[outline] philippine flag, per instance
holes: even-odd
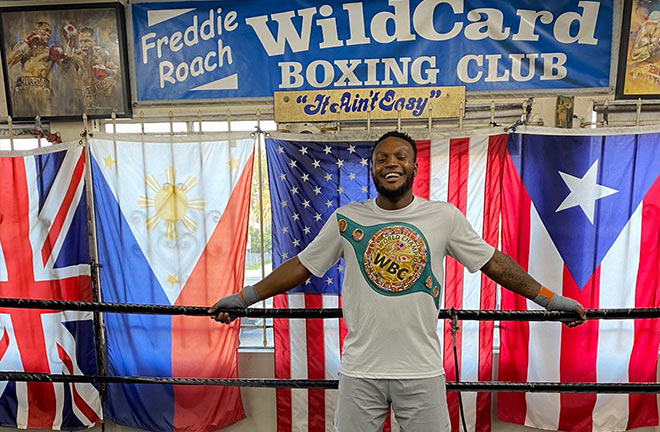
[[[226,135],[213,141],[206,135],[196,139],[172,137],[159,142],[153,137],[150,142],[106,139],[91,139],[93,185],[102,295],[104,301],[149,304],[209,306],[218,298],[239,291],[243,280],[254,141],[246,135],[242,140],[232,133],[232,141]],[[228,378],[237,377],[238,320],[229,326],[220,325],[205,317],[105,314],[107,342],[107,373],[111,376],[138,376]],[[107,389],[106,416],[119,424],[157,431],[208,431],[222,428],[245,417],[238,388],[231,387],[110,384]]]

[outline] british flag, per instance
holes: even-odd
[[[76,145],[61,145],[29,153],[0,155],[0,293],[1,297],[14,298],[91,301],[91,291],[85,210],[84,183],[85,158],[83,147]],[[0,308],[0,370],[77,375],[93,375],[97,372],[92,313],[86,312]],[[102,414],[99,392],[91,383],[72,383],[0,382],[0,424],[4,426],[34,429],[84,429],[101,422]]]

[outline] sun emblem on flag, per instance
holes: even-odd
[[[155,197],[142,196],[138,201],[139,207],[145,209],[154,209],[156,214],[146,219],[146,228],[153,232],[162,220],[165,224],[165,237],[172,242],[177,236],[177,223],[181,224],[188,232],[195,232],[198,224],[189,213],[193,210],[202,210],[205,202],[200,198],[189,198],[189,194],[197,185],[197,178],[189,175],[183,183],[176,183],[176,170],[170,166],[165,172],[165,183],[161,185],[153,174],[145,176],[145,184],[147,188],[155,193]]]

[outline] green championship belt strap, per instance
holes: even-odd
[[[371,288],[380,294],[388,296],[398,296],[418,292],[424,292],[432,296],[436,306],[439,307],[440,284],[432,273],[428,244],[422,233],[415,226],[402,222],[388,223],[369,226],[363,226],[338,213],[337,220],[340,233],[353,247],[363,276]]]

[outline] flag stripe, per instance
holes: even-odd
[[[306,320],[290,320],[289,327],[289,334],[291,346],[297,348],[291,350],[291,379],[308,379],[308,375],[307,352],[309,348],[306,343],[307,341],[307,333]],[[309,420],[308,389],[291,389],[292,413],[292,421],[293,431],[307,431],[309,427]],[[298,293],[288,295],[290,308],[305,308],[305,294]]]
[[[475,231],[483,236],[484,226],[484,211],[486,172],[488,157],[488,137],[471,138],[469,142],[465,215]],[[461,323],[461,354],[460,373],[462,381],[474,381],[478,380],[480,348],[479,331],[479,322],[466,320]],[[479,310],[481,303],[481,272],[470,273],[468,269],[463,267],[463,282],[462,309]],[[477,394],[473,392],[462,393],[462,398],[468,431],[476,430]]]
[[[640,255],[636,286],[644,289],[637,289],[635,293],[635,307],[660,307],[659,284],[657,273],[660,266],[660,207],[660,179],[657,179],[643,200],[641,215]],[[657,373],[658,349],[660,341],[660,327],[658,320],[648,319],[636,319],[635,323],[635,337],[630,358],[629,377],[630,382],[655,382]],[[658,424],[657,395],[630,394],[629,399],[629,413],[627,429],[631,429],[645,426]]]
[[[633,291],[620,288],[636,286],[641,236],[641,212],[641,203],[601,263],[599,308],[635,308],[635,296]],[[596,382],[629,382],[628,367],[633,346],[635,330],[635,323],[631,320],[600,320],[599,325],[599,332],[596,371]],[[597,394],[593,414],[593,431],[619,430],[625,430],[628,422],[629,395]],[[625,267],[627,271],[620,270]]]
[[[71,207],[71,204],[82,180],[84,169],[84,151],[79,157],[72,174],[70,183],[67,189],[61,205],[58,210],[54,219],[51,224],[45,241],[41,251],[43,264],[46,264],[52,253],[53,247],[57,242],[64,227],[64,223],[68,213],[72,215],[75,211],[75,207]]]
[[[528,325],[529,331],[528,353],[524,356],[528,359],[526,380],[532,382],[545,381],[560,382],[560,359],[561,323],[530,322]],[[539,214],[530,202],[529,234],[530,238],[529,245],[528,271],[543,285],[556,292],[560,292],[562,284],[563,263],[548,233],[541,222]],[[551,393],[531,393],[526,395],[527,407],[525,425],[553,425],[556,429],[559,415],[560,395]],[[541,309],[538,305],[515,294],[507,292],[506,296],[514,296],[522,300],[522,309],[536,310]],[[539,408],[534,410],[530,406]]]
[[[429,183],[430,171],[430,141],[426,140],[427,141],[416,141],[417,153],[417,172],[413,184],[413,194],[425,199],[429,199],[430,187]]]
[[[525,189],[521,187],[521,180],[513,165],[512,158],[508,154],[505,159],[505,167],[503,175],[503,202],[507,203],[502,208],[502,251],[520,264],[524,270],[528,270],[529,264],[531,201]],[[500,358],[498,370],[499,380],[522,382],[527,381],[527,373],[529,361],[528,354],[530,323],[522,322],[502,321],[500,325]],[[526,406],[524,393],[499,393],[497,407],[499,420],[519,424],[526,424]],[[525,298],[518,296],[509,295],[502,289],[501,308],[506,310],[515,309],[525,309]]]
[[[450,139],[447,201],[454,204],[464,215],[466,211],[467,189],[467,180],[469,165],[469,138]],[[445,289],[445,307],[459,309],[463,307],[462,301],[463,293],[463,267],[451,257],[446,257]],[[457,373],[454,363],[453,342],[450,326],[446,324],[444,342],[445,349],[444,356],[444,365],[448,382],[457,379]],[[452,392],[447,394],[447,401],[453,430],[458,429],[458,414],[459,416],[458,394]],[[461,346],[462,332],[456,332],[456,352],[459,366],[461,363]],[[465,324],[459,322],[459,326]]]
[[[0,361],[2,360],[9,347],[9,335],[6,328],[2,328],[3,333],[0,339]]]
[[[306,327],[307,367],[307,379],[325,379],[325,352],[323,343],[319,343],[316,339],[317,335],[324,335],[321,341],[325,341],[325,335],[323,323],[323,320],[313,319],[306,319],[304,322]],[[310,389],[308,392],[308,430],[311,432],[323,432],[325,429],[325,397],[324,390],[316,389]],[[305,308],[310,309],[319,309],[323,307],[323,303],[320,294],[304,294]]]
[[[483,237],[489,244],[497,247],[499,231],[499,217],[501,201],[501,185],[502,165],[506,141],[506,135],[489,136],[488,143],[483,215],[484,224]],[[479,350],[478,363],[479,367],[477,380],[482,381],[492,381],[492,370],[494,321],[484,321],[479,323]],[[490,408],[492,399],[491,392],[479,392],[476,397],[476,424],[475,431],[480,432],[489,432],[491,428],[491,412]],[[483,310],[494,310],[496,298],[496,283],[481,273],[481,295],[479,308]]]
[[[340,342],[339,319],[324,319],[323,324],[325,367],[325,379],[332,380],[337,380],[339,375],[340,357]],[[337,390],[325,390],[325,431],[332,431],[334,422],[334,412],[337,401]],[[322,305],[324,309],[335,308],[339,308],[339,296],[335,295],[322,295]]]
[[[273,321],[273,327],[274,337],[278,342],[274,351],[275,369],[275,377],[279,379],[291,379],[291,347],[289,335],[290,331],[289,325],[293,320],[275,318]],[[276,390],[277,432],[292,432],[292,400],[291,389],[279,388]],[[288,294],[282,294],[273,298],[273,308],[289,308]]]
[[[560,382],[596,382],[596,361],[599,321],[591,320],[576,328],[561,327]],[[564,430],[591,431],[593,427],[591,414],[596,402],[596,395],[578,394],[560,394],[561,403],[559,421],[559,429]],[[586,308],[598,308],[598,303],[600,279],[600,268],[596,269],[585,287],[581,291],[577,286],[565,265],[564,265],[562,294],[578,301]],[[575,349],[578,345],[583,349],[579,356],[575,355]],[[584,413],[590,413],[586,417]]]
[[[438,201],[447,202],[449,170],[450,156],[449,158],[450,149],[449,140],[439,140],[433,142],[431,146],[430,170],[431,174],[429,195],[431,200]]]
[[[226,206],[184,286],[174,304],[203,306],[213,304],[216,298],[235,293],[243,286],[253,159],[252,153],[237,178]],[[238,377],[237,353],[239,326],[238,321],[229,326],[218,326],[213,320],[192,320],[184,316],[172,316],[171,354],[172,373],[174,377],[196,376],[201,378]],[[173,391],[176,402],[174,406],[174,428],[178,430],[199,431],[215,430],[232,424],[245,417],[239,389],[235,387],[199,386],[174,386]],[[191,351],[196,359],[191,361]]]

